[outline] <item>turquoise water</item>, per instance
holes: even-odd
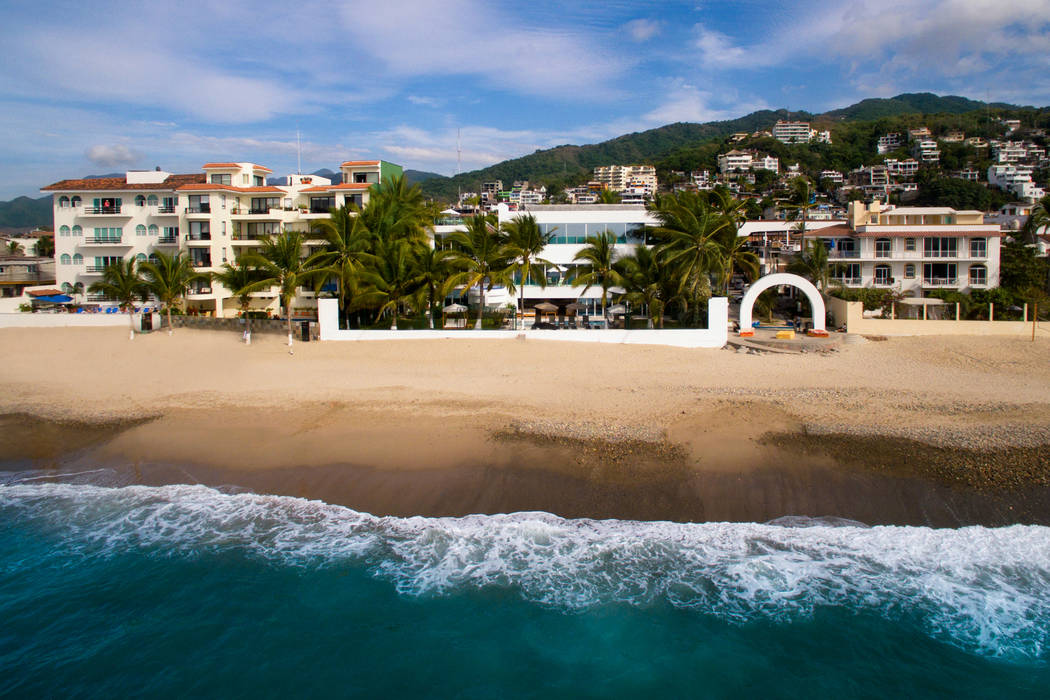
[[[221,491],[201,486],[110,488],[86,484],[45,483],[9,475],[0,497],[0,696],[237,696],[323,695],[390,697],[644,697],[653,696],[1046,697],[1050,686],[1050,528],[1031,526],[945,530],[796,521],[777,524],[690,524],[565,520],[541,512],[459,518],[381,518],[313,501]]]

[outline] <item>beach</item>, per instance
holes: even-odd
[[[0,331],[4,368],[0,375],[0,455],[42,475],[105,468],[114,485],[197,483],[315,499],[381,515],[447,516],[539,510],[567,517],[685,521],[766,521],[795,516],[837,518],[867,523],[950,526],[1050,522],[1050,468],[1044,455],[1050,442],[1050,342],[1020,338],[890,338],[799,355],[515,340],[417,340],[346,343],[297,343],[291,356],[282,336],[258,334],[248,347],[236,333],[183,329],[142,335],[129,342],[123,329],[11,329]]]

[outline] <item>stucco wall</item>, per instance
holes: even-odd
[[[828,306],[834,316],[836,328],[846,323],[847,332],[869,335],[902,336],[937,335],[961,335],[1030,336],[1032,332],[1031,322],[1011,321],[948,320],[925,320],[870,318],[863,318],[863,303],[858,301],[847,302],[830,296]],[[1036,329],[1036,335],[1040,337],[1050,337],[1050,324],[1039,324]]]

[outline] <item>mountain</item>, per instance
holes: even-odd
[[[437,173],[416,170],[405,169],[403,173],[406,181],[409,185],[419,183],[429,179],[447,177]]]
[[[24,196],[18,197],[10,201],[0,203],[0,228],[30,228],[38,226],[53,227],[52,197],[48,195],[37,199]]]
[[[702,123],[676,123],[590,145],[563,145],[543,150],[449,178],[434,177],[421,182],[421,187],[427,196],[449,200],[454,199],[459,191],[476,191],[482,182],[500,180],[507,186],[516,179],[561,184],[579,181],[596,166],[616,163],[625,164],[645,162],[668,168],[681,168],[692,159],[682,155],[704,152],[710,158],[715,147],[729,134],[770,129],[779,120],[804,120],[826,129],[838,122],[866,121],[907,114],[963,114],[981,109],[1016,110],[1022,107],[1000,103],[989,104],[959,96],[940,96],[930,93],[905,93],[892,98],[867,99],[848,107],[819,114],[781,110],[761,110],[733,120]]]

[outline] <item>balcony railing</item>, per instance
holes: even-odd
[[[186,240],[191,241],[210,241],[211,239],[210,232],[206,233],[199,233],[195,234],[191,233],[186,235]]]
[[[116,301],[116,299],[104,294],[90,294],[90,293],[86,295],[86,300],[90,302]]]
[[[888,258],[892,257],[892,251],[886,250],[882,250],[876,249],[875,254],[875,258]]]
[[[944,251],[940,250],[923,250],[923,257],[930,258],[954,258],[959,256],[957,250],[948,250]]]
[[[198,288],[191,288],[188,293],[194,295],[205,294],[211,294],[213,290],[209,287],[200,287]]]
[[[270,207],[252,207],[247,210],[247,213],[251,215],[265,215],[270,213]]]
[[[162,236],[157,239],[157,244],[162,245],[174,245],[178,243],[178,236]]]
[[[234,232],[231,237],[233,241],[255,241],[262,240],[271,235],[276,235],[276,231],[274,234],[246,233],[238,232]]]
[[[88,214],[104,215],[105,214],[122,214],[122,206],[97,207],[93,206],[85,206],[83,213]]]
[[[191,261],[192,267],[197,268],[211,267],[212,264],[210,258],[204,259],[195,259]]]
[[[85,238],[85,244],[101,245],[122,245],[122,237],[115,237],[111,236],[99,237],[92,236]]]
[[[47,274],[37,271],[17,270],[7,270],[0,273],[0,281],[7,282],[25,282],[47,280],[52,280],[56,277],[53,273]]]
[[[190,206],[186,208],[187,213],[192,214],[210,213],[211,211],[210,204],[204,204],[196,206]]]
[[[923,286],[932,286],[936,287],[941,286],[957,286],[958,282],[957,277],[923,277]]]
[[[107,266],[90,265],[85,268],[85,272],[93,274],[100,274],[104,272]]]
[[[173,205],[160,205],[157,210],[157,214],[174,214],[176,211],[176,207]]]
[[[862,277],[836,277],[831,279],[832,281],[838,283],[849,286],[850,285],[856,286],[861,285],[862,281]]]
[[[860,257],[860,250],[833,250],[829,252],[829,259],[855,259]]]

